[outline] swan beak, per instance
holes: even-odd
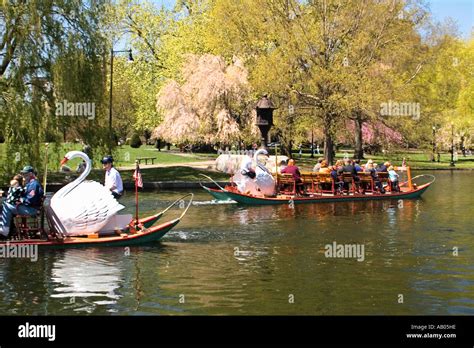
[[[61,166],[65,165],[68,161],[69,159],[66,157],[64,157],[60,163]]]

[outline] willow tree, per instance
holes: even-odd
[[[247,78],[248,72],[238,59],[228,65],[221,57],[210,55],[189,55],[187,61],[182,70],[182,83],[174,80],[167,82],[158,94],[157,109],[165,116],[163,121],[153,132],[153,138],[160,138],[173,143],[186,143],[229,144],[240,140],[241,132],[246,128],[252,127],[251,114],[247,108],[248,103],[249,89]]]
[[[385,100],[386,96],[368,98],[366,92],[378,94],[370,72],[375,71],[386,60],[410,53],[411,45],[406,43],[414,33],[417,25],[424,17],[424,11],[418,4],[399,0],[389,1],[327,0],[304,2],[293,0],[267,0],[257,3],[250,0],[217,0],[212,10],[212,21],[216,44],[226,54],[234,53],[245,58],[250,72],[250,80],[257,92],[267,91],[288,104],[295,94],[299,106],[314,107],[313,117],[321,122],[324,135],[324,149],[327,160],[332,161],[335,134],[338,128],[353,110],[372,109],[376,99]],[[414,66],[411,75],[417,70]]]
[[[0,2],[0,26],[2,33],[0,37],[0,118],[6,144],[6,157],[2,166],[6,173],[10,174],[27,162],[39,167],[42,157],[40,144],[45,141],[58,140],[58,129],[64,123],[68,123],[67,118],[55,117],[56,97],[66,93],[71,102],[98,102],[97,90],[102,88],[101,84],[89,85],[90,79],[86,81],[74,81],[74,75],[69,76],[69,83],[60,83],[56,86],[55,76],[59,69],[63,71],[64,82],[68,80],[67,73],[75,66],[61,64],[61,57],[81,57],[82,66],[89,66],[88,72],[99,72],[104,60],[100,59],[104,55],[103,39],[101,27],[104,1],[78,2],[73,0],[49,1],[36,1],[13,0]],[[77,93],[67,94],[72,87]]]

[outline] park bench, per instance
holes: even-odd
[[[148,163],[148,160],[150,160],[152,165],[154,164],[154,159],[155,161],[156,157],[137,157],[136,159],[140,165],[141,161],[145,161],[145,165],[149,164]]]

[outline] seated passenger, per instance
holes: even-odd
[[[295,161],[292,159],[291,158],[288,162],[288,166],[287,166],[283,169],[281,171],[282,174],[292,174],[296,182],[301,182],[301,175],[299,169],[295,164]]]
[[[377,172],[386,172],[388,171],[388,167],[391,165],[388,161],[376,167]]]
[[[348,159],[344,160],[344,165],[342,169],[342,172],[351,174],[355,184],[355,187],[356,191],[359,191],[359,185],[360,179],[358,175],[352,160]],[[349,189],[349,183],[345,183],[345,187],[348,191]]]
[[[296,186],[298,194],[303,194],[302,185],[297,185],[302,183],[301,176],[299,169],[295,164],[295,161],[291,158],[288,162],[288,166],[284,168],[281,172],[283,174],[291,174],[293,177],[297,186]]]
[[[4,239],[8,238],[10,231],[10,225],[13,215],[27,215],[32,216],[36,215],[41,205],[44,192],[39,182],[36,177],[36,173],[33,167],[29,166],[25,166],[21,172],[21,173],[25,180],[26,184],[26,188],[19,202],[15,205],[4,201],[0,225],[0,239]]]
[[[287,167],[287,162],[284,160],[282,160],[279,165],[278,172],[278,173],[282,173],[282,170]]]
[[[319,173],[324,174],[330,174],[330,170],[329,170],[327,162],[324,159],[321,163],[321,167],[319,171]]]
[[[317,163],[314,167],[313,170],[313,172],[319,172],[319,171],[321,167],[321,165],[324,160],[323,158],[319,158]]]
[[[390,166],[388,169],[389,179],[391,183],[393,191],[398,192],[400,191],[399,186],[399,176],[397,172],[395,171],[393,166]]]
[[[384,194],[385,192],[385,190],[382,183],[379,179],[377,173],[377,172],[375,169],[376,164],[371,161],[373,160],[369,160],[365,167],[365,172],[370,173],[372,178],[374,182],[374,186],[377,188],[380,193]]]
[[[360,159],[355,159],[354,162],[354,166],[356,170],[356,172],[360,172],[363,171],[363,170],[360,164]]]
[[[10,182],[10,187],[7,194],[6,203],[13,205],[17,206],[15,205],[21,204],[21,198],[24,194],[25,193],[25,189],[23,186],[24,179],[20,174],[14,176],[14,177]]]
[[[336,166],[331,166],[330,168],[329,166],[331,176],[334,181],[334,194],[342,194],[343,190],[343,186],[344,182],[341,180]]]

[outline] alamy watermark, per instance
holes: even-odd
[[[365,259],[365,248],[364,244],[337,244],[335,240],[332,244],[325,244],[325,258],[356,258],[358,262],[363,262]]]
[[[0,244],[0,258],[29,258],[32,262],[36,262],[38,259],[38,245],[35,245],[23,243],[11,243],[8,241],[4,244]]]
[[[77,102],[68,102],[66,99],[61,102],[56,103],[56,110],[55,112],[56,116],[71,116],[86,117],[90,120],[95,119],[95,103],[85,102],[81,103]]]
[[[381,116],[406,116],[411,117],[415,120],[419,120],[421,115],[421,110],[420,103],[412,102],[398,102],[390,100],[380,104],[380,112]]]
[[[234,150],[224,149],[226,150],[219,149],[217,152],[218,155],[223,155],[221,154],[228,155],[246,155],[253,156],[255,152],[254,150]]]

